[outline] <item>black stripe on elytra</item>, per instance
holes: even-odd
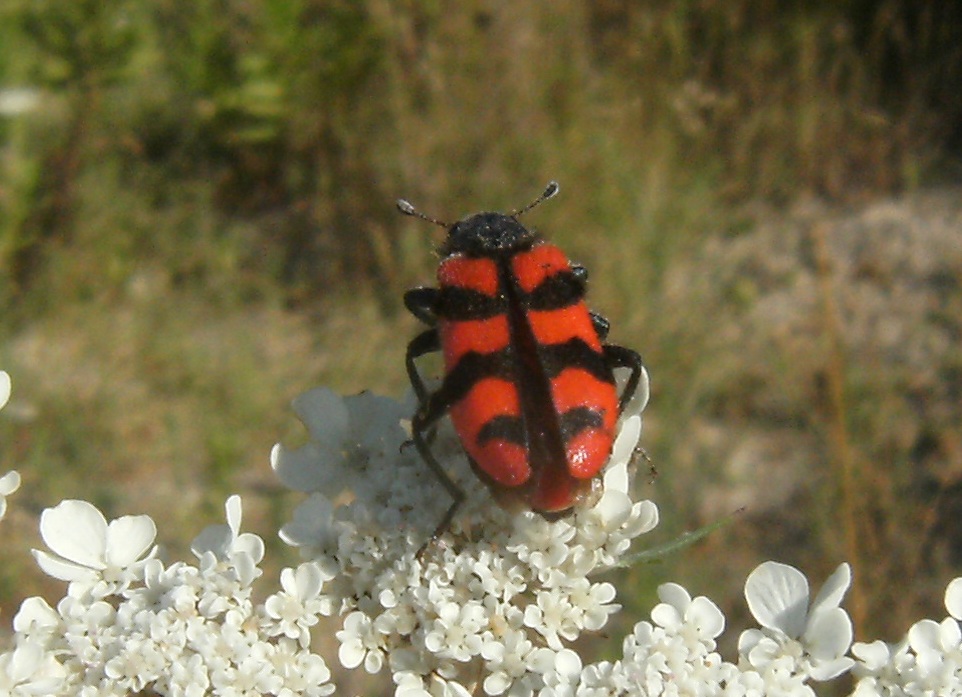
[[[510,345],[500,350],[486,353],[472,351],[466,352],[447,374],[441,386],[434,394],[431,399],[442,405],[449,406],[456,404],[466,396],[477,382],[485,378],[497,378],[509,381],[514,381],[514,372],[512,350]]]
[[[487,421],[480,430],[476,440],[479,447],[492,439],[516,444],[526,448],[527,441],[521,416],[499,415]]]
[[[527,441],[523,422],[520,416],[506,415],[497,415],[484,424],[477,436],[477,443],[480,447],[487,442],[493,440],[511,443],[526,447]],[[585,430],[602,428],[604,424],[602,415],[597,411],[584,406],[572,408],[560,416],[560,426],[563,439],[566,443]]]
[[[572,408],[561,415],[560,421],[561,429],[565,442],[568,442],[582,431],[590,429],[599,428],[603,427],[603,416],[597,411],[583,406]]]
[[[435,307],[435,311],[438,317],[453,321],[483,320],[502,315],[506,312],[506,300],[502,293],[492,296],[474,289],[455,286],[442,286],[439,291]]]
[[[543,344],[538,346],[538,352],[546,374],[550,378],[554,378],[567,368],[581,368],[600,381],[614,384],[614,378],[613,373],[603,353],[594,349],[579,337],[575,337],[565,342],[553,344]]]
[[[572,271],[560,271],[542,280],[531,292],[522,295],[521,301],[523,306],[527,309],[539,311],[549,311],[571,306],[576,304],[582,300],[585,294],[585,285],[583,279],[579,279]]]

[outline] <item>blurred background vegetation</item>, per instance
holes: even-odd
[[[591,270],[591,304],[613,320],[612,339],[640,350],[652,374],[654,391],[644,442],[659,475],[639,488],[662,506],[662,540],[746,506],[730,527],[659,567],[633,570],[620,586],[632,622],[647,612],[657,583],[674,579],[719,601],[737,624],[740,583],[766,557],[797,564],[818,580],[847,558],[860,579],[850,602],[862,637],[893,639],[920,615],[940,617],[941,588],[960,568],[956,491],[962,489],[960,310],[962,262],[949,244],[922,269],[896,264],[905,248],[849,274],[851,257],[880,242],[878,201],[907,206],[902,233],[922,250],[941,248],[914,219],[942,206],[946,239],[957,241],[962,102],[962,5],[935,0],[731,1],[390,2],[386,0],[7,0],[0,10],[0,364],[14,379],[14,397],[0,418],[0,472],[17,467],[25,479],[5,522],[0,607],[8,623],[20,599],[44,587],[24,550],[37,545],[36,514],[65,497],[90,499],[112,516],[145,511],[161,521],[162,540],[178,557],[203,523],[219,521],[226,493],[245,494],[246,527],[262,533],[284,561],[272,535],[296,502],[273,483],[266,457],[273,442],[304,439],[288,402],[314,385],[402,394],[404,343],[418,329],[399,301],[405,288],[432,282],[439,231],[395,213],[399,195],[441,219],[520,206],[557,178],[563,194],[527,219]],[[918,364],[878,349],[874,334],[854,335],[864,303],[852,290],[867,277],[891,300],[900,288],[932,284],[937,293],[878,314],[897,337],[949,336],[922,357],[934,376],[919,387]],[[771,329],[801,306],[809,313],[791,328],[801,343],[781,344]],[[759,442],[768,443],[738,482],[739,453]],[[812,287],[807,306],[793,294],[801,278]]]

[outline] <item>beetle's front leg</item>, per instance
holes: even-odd
[[[423,332],[410,341],[407,348],[405,362],[410,382],[418,399],[419,407],[423,407],[428,400],[428,391],[415,363],[416,359],[428,353],[440,351],[440,339],[436,328],[432,328]]]
[[[404,303],[406,308],[418,319],[429,326],[435,326],[438,320],[435,308],[439,295],[439,289],[430,287],[419,287],[407,291],[404,295]]]
[[[619,414],[623,411],[634,395],[639,384],[643,368],[642,359],[636,351],[621,346],[605,344],[603,348],[605,359],[612,368],[626,367],[632,370],[619,401]]]

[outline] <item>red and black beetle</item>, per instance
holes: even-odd
[[[465,496],[430,451],[430,434],[439,419],[448,411],[474,471],[485,481],[500,504],[510,509],[529,508],[553,520],[590,501],[612,450],[618,416],[635,392],[643,369],[640,356],[634,350],[605,343],[609,321],[588,309],[584,301],[588,272],[581,266],[572,265],[561,250],[520,224],[517,217],[559,192],[557,183],[551,182],[541,196],[523,209],[508,214],[481,212],[450,225],[426,216],[402,199],[397,202],[401,211],[450,229],[439,251],[438,288],[418,287],[404,294],[406,308],[431,327],[409,342],[405,364],[420,406],[412,420],[412,440],[421,455],[454,500],[433,535],[437,538],[448,526]],[[443,352],[445,375],[440,387],[430,394],[414,363],[421,355],[437,351]],[[613,371],[616,366],[632,369],[622,394],[618,397]]]

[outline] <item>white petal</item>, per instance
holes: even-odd
[[[45,509],[41,515],[40,530],[43,540],[50,549],[66,559],[94,569],[104,569],[107,524],[103,514],[89,502],[78,500],[65,500],[54,508]]]
[[[283,591],[289,595],[297,597],[297,586],[294,574],[294,568],[286,567],[280,572],[280,582]]]
[[[613,463],[628,463],[632,456],[640,438],[642,422],[640,416],[631,416],[624,421],[613,446],[610,461]],[[627,472],[625,478],[625,487],[622,491],[627,491]],[[606,485],[607,487],[607,473],[605,474]]]
[[[320,593],[323,585],[323,577],[319,568],[314,562],[307,562],[298,567],[295,574],[297,594],[299,598],[308,599],[315,597]]]
[[[765,638],[765,634],[760,630],[752,628],[745,630],[740,634],[738,642],[738,651],[739,655],[747,658],[750,652]]]
[[[890,656],[890,652],[887,644],[880,640],[876,640],[870,643],[857,642],[852,645],[851,650],[852,654],[857,658],[871,671],[877,671],[881,669],[889,662]]]
[[[34,549],[32,552],[38,564],[47,575],[60,580],[71,582],[93,583],[99,578],[98,574],[86,565],[79,565],[51,555],[43,551]]]
[[[279,532],[279,536],[285,543],[293,546],[320,545],[332,537],[331,530],[333,526],[332,516],[334,507],[331,501],[322,494],[315,493],[295,508],[292,520],[283,526]]]
[[[525,662],[530,671],[540,674],[543,674],[553,669],[555,662],[555,653],[550,649],[542,647],[533,650],[527,657]]]
[[[21,483],[21,478],[19,474],[16,470],[13,470],[0,477],[0,496],[7,496],[15,492],[19,487]]]
[[[770,561],[760,565],[749,575],[745,585],[745,595],[749,609],[760,625],[769,629],[779,630],[792,638],[799,638],[805,629],[809,591],[807,580],[803,574],[792,566]]]
[[[4,371],[0,370],[0,408],[6,405],[11,393],[11,380],[9,374]]]
[[[227,525],[236,537],[240,530],[242,519],[242,502],[240,496],[235,494],[230,496],[225,503]]]
[[[676,583],[666,583],[658,586],[657,593],[662,602],[667,603],[677,609],[680,613],[684,613],[691,604],[691,597],[687,590],[682,586]]]
[[[609,530],[619,528],[631,514],[633,503],[628,495],[620,491],[610,489],[606,487],[604,493],[595,510]]]
[[[632,527],[632,532],[636,531],[640,534],[647,532],[653,529],[658,525],[659,519],[659,510],[656,504],[649,500],[643,500],[634,505],[633,510],[636,514],[638,519]]]
[[[34,596],[24,600],[13,620],[13,627],[16,632],[27,633],[41,629],[49,629],[57,626],[59,622],[59,615],[47,603],[42,597]]]
[[[582,662],[579,655],[575,651],[566,648],[558,652],[555,659],[555,669],[558,674],[566,677],[570,682],[582,672]]]
[[[941,669],[946,658],[941,643],[941,629],[938,623],[931,620],[925,619],[916,623],[909,629],[908,636],[909,641],[916,654],[916,664],[923,674],[933,674]]]
[[[513,681],[508,677],[506,673],[501,672],[497,672],[488,675],[483,682],[483,688],[486,695],[499,695],[503,693],[512,685]]]
[[[41,646],[31,643],[23,643],[13,650],[6,672],[10,682],[14,685],[29,680],[40,667],[44,657],[44,652]],[[7,694],[20,694],[19,689]],[[30,694],[26,690],[23,694]]]
[[[826,660],[835,659],[846,653],[851,645],[853,637],[853,629],[851,620],[848,615],[843,609],[835,607],[812,614],[804,635],[804,641],[808,652],[813,658]]]
[[[944,601],[949,614],[957,620],[962,619],[962,577],[952,580],[948,585],[945,594]]]
[[[958,622],[951,618],[946,618],[940,624],[940,637],[941,645],[948,651],[958,648],[962,639],[962,633],[960,630]]]
[[[627,458],[623,461],[615,459],[613,455],[612,460],[614,463],[605,470],[603,477],[604,488],[605,492],[612,491],[627,493],[629,488],[630,482],[627,465]],[[617,450],[617,441],[615,447]]]
[[[342,397],[328,388],[316,388],[300,395],[291,402],[294,410],[308,429],[313,440],[323,443],[339,443],[344,440],[349,424],[349,416],[347,408]]]
[[[326,443],[311,442],[295,450],[286,449],[282,444],[275,445],[270,456],[271,466],[283,484],[288,488],[307,493],[322,491],[331,496],[337,495],[343,488],[343,474],[338,464],[344,459],[342,454]]]
[[[231,553],[242,553],[248,555],[255,565],[263,559],[265,551],[265,546],[262,538],[253,533],[243,533],[234,540],[231,545]]]
[[[701,596],[694,598],[685,617],[698,627],[701,635],[714,638],[721,634],[725,626],[725,617],[717,606],[707,597]]]
[[[662,602],[654,606],[650,612],[651,619],[656,625],[672,632],[677,630],[682,623],[683,619],[677,608],[671,604]]]
[[[233,541],[233,533],[227,525],[220,524],[208,526],[197,535],[191,543],[191,551],[199,558],[206,553],[211,553],[218,559],[226,559]]]
[[[640,414],[648,404],[650,393],[650,381],[647,369],[642,368],[638,386],[632,398],[624,411],[624,415],[628,416],[632,416]],[[629,374],[629,369],[615,369],[616,380],[620,387],[627,381]]]
[[[810,671],[812,679],[818,681],[826,681],[834,679],[850,669],[855,664],[854,660],[848,657],[841,657],[831,661],[821,662],[813,665]]]
[[[410,418],[413,412],[394,399],[366,391],[344,398],[344,403],[348,411],[349,430],[348,437],[352,441],[356,440],[371,448],[382,447],[388,444],[395,449],[405,438],[405,432],[401,425],[401,420]]]
[[[811,610],[812,614],[822,608],[838,607],[851,584],[851,566],[847,563],[841,563],[828,579],[820,590],[812,604]]]
[[[608,582],[595,583],[591,588],[590,595],[596,603],[603,604],[607,604],[614,600],[617,595],[617,591],[614,585]]]
[[[352,669],[357,668],[364,660],[366,652],[359,641],[358,642],[342,643],[339,648],[338,652],[338,656],[341,663],[345,668]]]
[[[147,551],[153,543],[156,536],[156,526],[153,520],[146,514],[136,516],[123,516],[113,521],[109,524],[106,537],[107,541],[106,558],[108,563],[123,568],[129,566],[141,558]]]

